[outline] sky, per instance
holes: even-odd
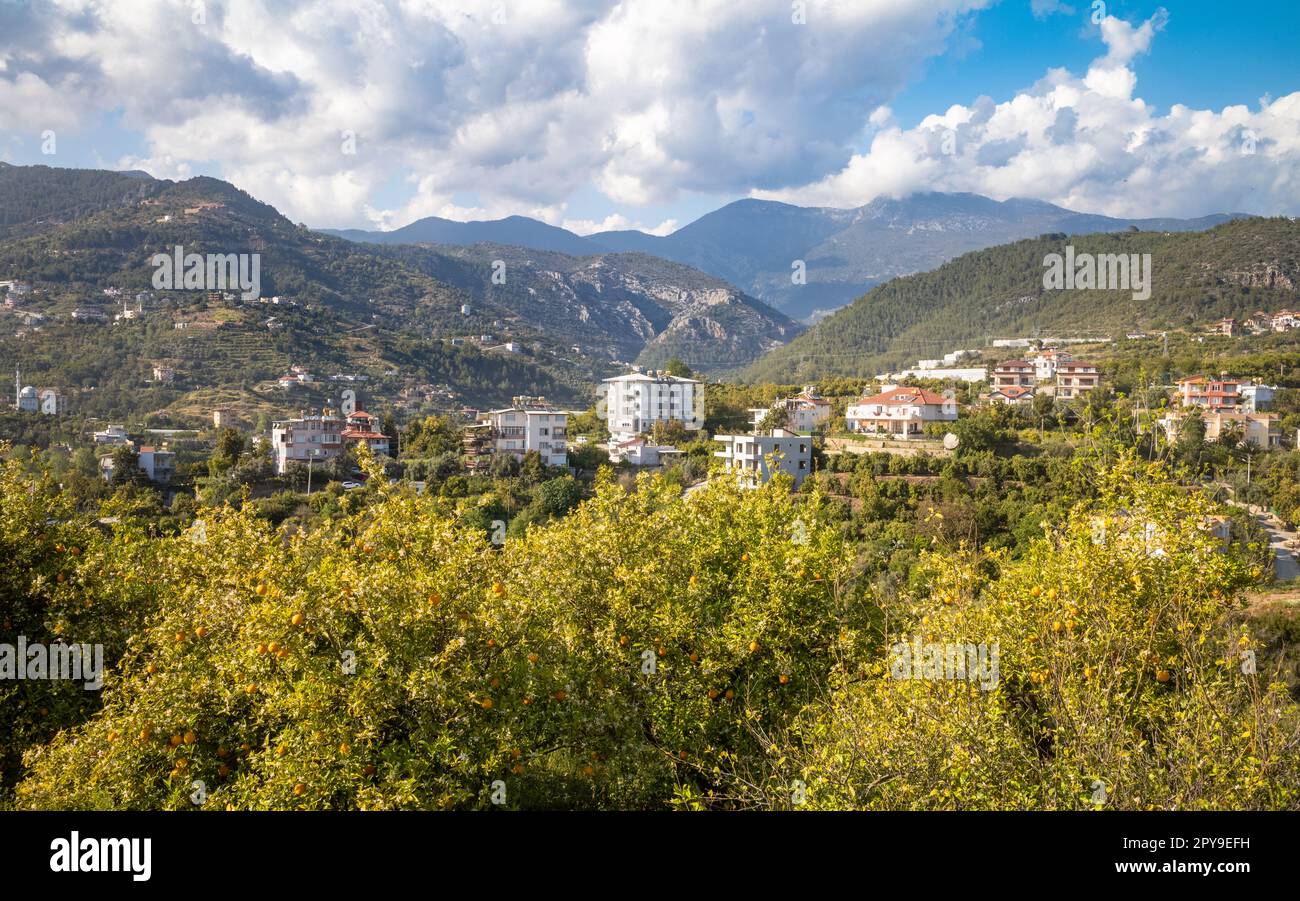
[[[615,227],[665,234],[728,202],[745,196],[842,209],[918,191],[969,191],[997,198],[1030,197],[1115,217],[1198,216],[1216,212],[1300,214],[1300,59],[1294,50],[1300,2],[1269,0],[1232,4],[1216,0],[642,0],[0,0],[0,160],[20,164],[143,170],[161,179],[216,175],[312,227],[396,228],[428,215],[463,220],[526,215],[585,234]]]

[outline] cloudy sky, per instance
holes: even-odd
[[[1081,210],[1127,216],[1200,215],[1217,211],[1300,214],[1300,71],[1294,48],[1300,5],[1288,0],[1232,4],[1206,0],[805,0],[0,0],[0,158],[11,163],[142,169],[160,178],[218,175],[313,226],[393,228],[429,214],[464,220],[526,214],[580,232],[633,226],[663,234],[736,197],[755,196],[809,205],[853,207],[882,195],[938,190],[1039,198]]]

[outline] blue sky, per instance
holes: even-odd
[[[744,195],[844,208],[916,190],[970,190],[996,197],[1027,196],[1114,215],[1197,215],[1222,210],[1300,213],[1300,82],[1293,37],[1300,32],[1300,4],[1278,1],[1236,5],[1198,0],[1111,0],[1094,16],[1093,0],[807,0],[803,22],[794,23],[787,0],[515,0],[450,0],[429,6],[383,0],[211,0],[200,15],[181,0],[109,0],[90,10],[44,1],[0,4],[0,159],[16,163],[144,169],[159,177],[219,176],[312,225],[393,228],[428,214],[460,219],[526,214],[585,233],[604,226],[669,230]]]

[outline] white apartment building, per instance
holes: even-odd
[[[164,485],[171,481],[175,473],[175,454],[170,451],[149,446],[141,446],[138,450],[137,467],[153,482]],[[115,471],[112,455],[104,455],[99,460],[100,474],[106,481],[112,479]]]
[[[1100,375],[1095,365],[1079,360],[1072,360],[1059,363],[1057,367],[1055,397],[1059,399],[1071,399],[1079,397],[1089,391],[1096,389],[1100,384]]]
[[[1052,349],[1043,351],[1029,358],[1029,362],[1033,365],[1035,372],[1035,378],[1039,381],[1046,381],[1055,377],[1058,368],[1061,364],[1073,361],[1074,357],[1067,351]]]
[[[1244,442],[1266,449],[1280,446],[1281,438],[1277,415],[1268,413],[1248,413],[1218,410],[1202,412],[1202,418],[1205,426],[1204,441],[1217,441],[1225,431],[1234,430]],[[1183,410],[1169,410],[1160,421],[1165,430],[1167,441],[1177,441],[1183,418]]]
[[[724,460],[727,470],[736,472],[745,487],[756,487],[769,481],[776,472],[785,472],[794,479],[795,488],[799,487],[811,471],[812,439],[785,429],[775,429],[767,434],[737,435],[716,435],[713,440],[723,443],[723,450],[715,452],[714,456]]]
[[[272,428],[272,452],[276,474],[284,474],[292,464],[320,463],[340,455],[344,449],[365,442],[376,457],[389,454],[390,444],[388,436],[379,431],[375,423],[376,416],[358,409],[344,418],[328,412],[321,415],[303,415],[297,419],[274,422]]]
[[[687,430],[699,430],[703,424],[702,394],[697,387],[700,383],[696,380],[672,376],[662,372],[631,373],[603,381],[606,386],[606,415],[610,432],[615,442],[625,441],[651,430],[656,422],[681,421]]]
[[[511,407],[489,411],[480,415],[478,423],[465,429],[465,449],[469,468],[473,469],[486,464],[493,454],[510,454],[521,460],[528,451],[536,451],[547,466],[567,466],[567,412],[559,410],[542,398],[515,397]]]
[[[272,450],[275,472],[283,475],[293,463],[322,462],[339,454],[343,445],[342,434],[345,422],[339,417],[331,414],[317,415],[303,415],[296,419],[272,422]]]

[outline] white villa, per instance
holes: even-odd
[[[847,408],[846,415],[847,428],[851,431],[865,433],[882,433],[905,438],[922,435],[927,422],[954,422],[958,417],[958,408],[955,400],[925,389],[910,387],[895,387],[879,394],[862,398]]]
[[[787,428],[796,432],[810,432],[821,426],[830,420],[832,413],[832,403],[818,395],[814,387],[805,387],[801,393],[793,397],[778,400],[769,408],[749,408],[752,426],[756,429],[769,412],[784,408],[788,415]]]

